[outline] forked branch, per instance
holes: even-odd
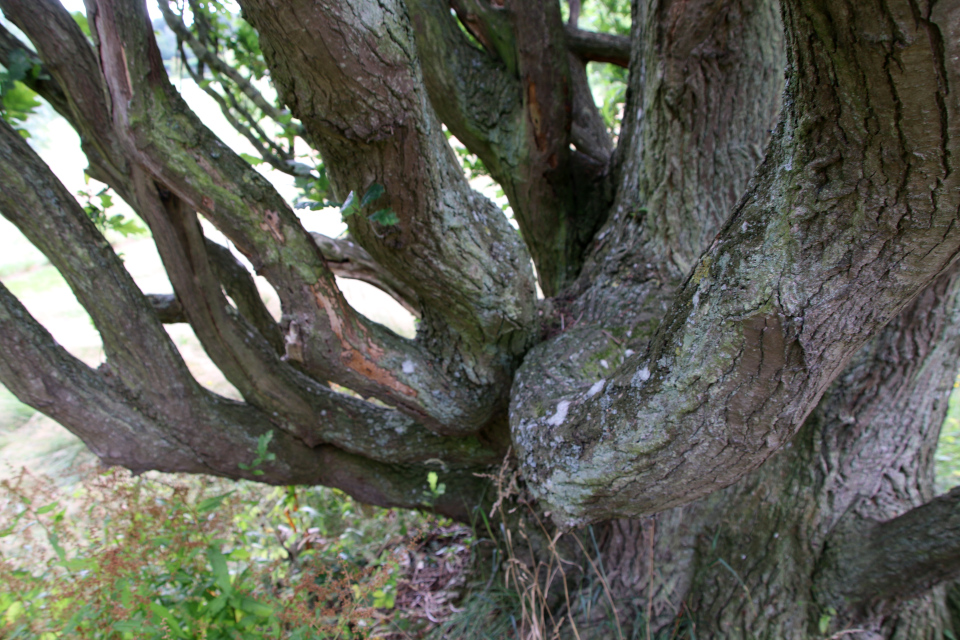
[[[285,313],[301,328],[302,346],[294,339],[292,356],[302,355],[301,369],[321,380],[334,380],[367,396],[378,397],[439,432],[473,432],[481,426],[469,416],[476,416],[477,395],[456,390],[456,383],[426,350],[357,315],[344,300],[317,246],[279,194],[250,166],[216,139],[185,105],[168,81],[143,6],[105,1],[92,6],[89,17],[100,42],[99,62],[69,14],[57,3],[2,0],[0,6],[27,33],[65,91],[74,98],[76,118],[84,135],[95,141],[112,163],[123,170],[115,177],[137,208],[149,206],[160,192],[169,192],[183,207],[200,212],[226,234],[279,293]],[[60,73],[77,60],[94,65],[91,74]],[[131,193],[134,171],[143,171],[136,194]],[[454,390],[439,397],[430,392],[440,387]],[[147,55],[127,55],[127,50],[146,51]]]
[[[842,536],[835,536],[828,545],[826,558],[818,582],[823,603],[836,606],[839,602],[853,610],[866,611],[873,608],[888,606],[920,595],[932,587],[960,576],[960,487],[949,492],[892,520],[880,523],[861,522],[856,532],[851,531]]]
[[[796,0],[783,3],[791,66],[782,121],[766,159],[741,203],[679,290],[647,353],[631,355],[614,374],[588,380],[581,390],[544,408],[534,363],[517,378],[510,421],[526,477],[560,522],[571,525],[624,516],[636,517],[683,504],[727,486],[763,462],[792,437],[823,392],[851,355],[960,255],[960,231],[956,224],[960,178],[952,165],[960,143],[952,131],[960,124],[959,70],[943,62],[960,53],[955,8],[938,7],[925,20],[915,20],[909,0],[884,4],[887,22],[865,21],[858,4],[841,7]],[[892,70],[889,63],[894,45],[902,65]],[[931,109],[943,116],[931,128]],[[867,22],[872,37],[859,37]],[[876,125],[867,132],[861,124],[868,120]],[[828,34],[820,27],[836,25]]]

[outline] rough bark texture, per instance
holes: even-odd
[[[275,189],[208,131],[169,83],[142,2],[87,0],[93,43],[55,0],[0,0],[0,9],[30,38],[40,72],[24,79],[79,131],[92,175],[111,186],[147,221],[176,294],[146,297],[72,197],[10,126],[0,122],[0,209],[62,272],[102,335],[107,362],[95,371],[68,355],[4,288],[0,287],[0,380],[19,397],[76,432],[107,464],[244,477],[260,435],[275,433],[262,481],[335,485],[368,503],[433,509],[464,520],[491,494],[490,470],[513,445],[532,512],[564,528],[587,524],[624,627],[703,638],[938,638],[951,627],[943,586],[960,573],[956,493],[933,499],[931,458],[960,353],[960,184],[953,164],[960,148],[960,9],[954,3],[737,0],[635,0],[630,38],[579,30],[577,2],[565,27],[558,2],[509,0],[241,1],[245,17],[256,29],[281,104],[273,105],[178,21],[179,36],[264,113],[299,118],[304,139],[319,151],[351,232],[346,240],[310,235]],[[355,312],[337,289],[335,275],[365,280],[387,292],[421,319],[416,340],[406,340]],[[239,403],[210,394],[192,379],[161,322],[189,322],[211,358],[244,398]],[[630,67],[629,91],[616,149],[593,101],[584,64],[599,61]],[[447,141],[444,126],[480,158],[510,200],[519,236],[494,204],[471,189]],[[203,237],[201,216],[221,230],[278,292],[284,313],[278,324],[265,309],[251,277],[229,251]],[[580,610],[581,637],[610,637],[610,630]],[[26,46],[0,29],[0,64]],[[439,470],[447,492],[427,499],[427,474]],[[535,562],[552,544],[547,533],[526,560]],[[532,262],[547,300],[536,302]],[[597,584],[583,571],[584,602]]]

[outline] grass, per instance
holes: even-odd
[[[0,439],[7,432],[14,430],[22,425],[35,413],[34,409],[22,403],[11,393],[4,387],[0,385]]]
[[[958,379],[950,396],[947,416],[942,428],[935,458],[937,491],[943,493],[960,484],[960,379]]]

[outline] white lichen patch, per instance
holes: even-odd
[[[408,359],[403,362],[401,366],[403,373],[408,374],[412,374],[415,369],[415,365],[412,361]]]
[[[570,403],[569,401],[563,400],[558,403],[556,413],[546,421],[548,425],[555,426],[561,426],[566,419]]]
[[[603,390],[605,383],[605,379],[602,379],[597,382],[591,386],[587,393],[587,398],[591,398],[595,396]]]
[[[633,387],[638,387],[642,386],[645,382],[649,380],[651,376],[651,373],[648,366],[646,365],[637,371],[632,380]]]

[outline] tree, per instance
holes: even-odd
[[[270,104],[244,75],[211,52],[202,17],[177,35],[191,50],[200,79],[206,67],[233,87],[220,96],[270,162],[298,173],[290,146],[269,141],[252,127],[265,114],[320,152],[324,169],[310,178],[342,202],[352,241],[311,238],[276,190],[206,129],[169,84],[142,2],[87,0],[91,40],[54,0],[0,0],[3,11],[32,41],[36,64],[23,78],[80,132],[92,176],[112,186],[147,222],[176,292],[175,300],[144,297],[77,203],[7,124],[0,127],[0,208],[63,274],[101,333],[107,362],[95,371],[70,357],[5,289],[0,288],[0,380],[21,399],[75,432],[106,464],[339,487],[367,503],[422,508],[430,471],[447,487],[429,506],[460,520],[493,501],[491,471],[512,451],[529,511],[564,528],[589,526],[625,626],[639,610],[652,632],[692,620],[699,638],[932,637],[955,632],[944,586],[960,572],[959,492],[933,497],[931,463],[960,349],[958,185],[960,6],[953,2],[773,0],[637,0],[628,39],[578,29],[578,1],[563,24],[560,4],[547,0],[394,0],[342,2],[240,0],[280,100]],[[418,338],[408,341],[355,313],[337,289],[334,273],[365,277],[419,312]],[[192,380],[160,321],[185,319],[244,402],[214,396]],[[615,149],[591,96],[584,65],[591,59],[629,66],[630,73],[622,123]],[[445,136],[444,126],[479,158],[510,200],[519,236],[496,206],[471,188]],[[278,291],[285,316],[275,324],[231,254],[204,239],[198,216],[216,225]],[[3,32],[2,63],[26,46]],[[267,432],[275,459],[251,465]],[[546,298],[538,302],[531,260]],[[189,2],[199,17],[209,3]]]

